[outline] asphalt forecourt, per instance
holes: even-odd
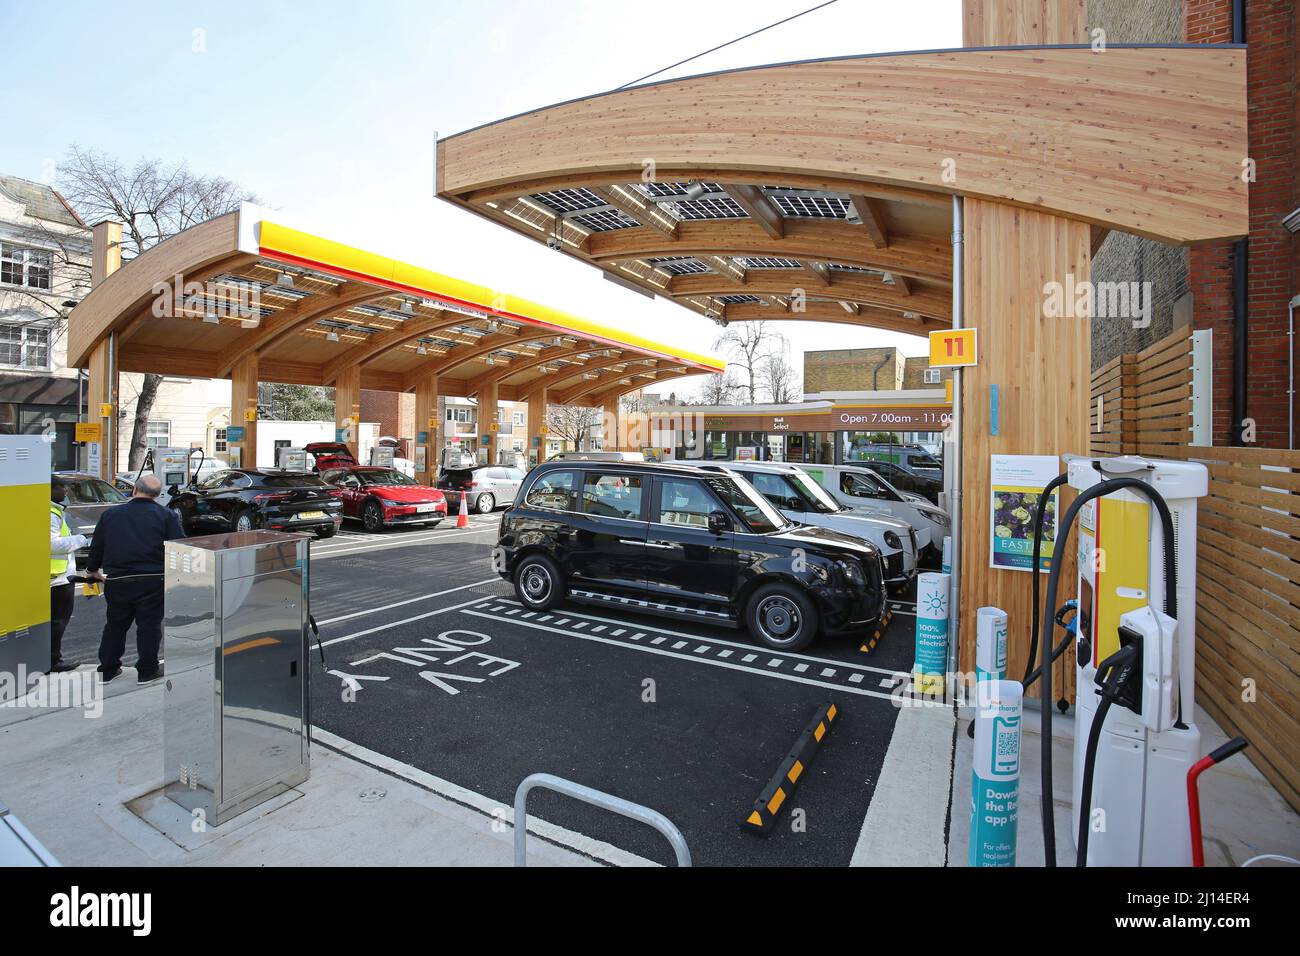
[[[657,809],[681,828],[697,865],[843,865],[852,857],[895,724],[899,673],[909,670],[913,656],[913,605],[895,601],[890,624],[871,655],[852,638],[821,639],[803,653],[768,652],[737,630],[569,604],[544,614],[523,609],[491,565],[497,517],[475,517],[469,529],[403,530],[377,535],[348,530],[312,545],[312,606],[326,660],[312,654],[313,717],[320,746],[333,746],[484,813],[484,826],[503,826],[518,783],[533,772],[549,772]],[[674,862],[667,843],[653,830],[548,792],[535,791],[528,812],[540,836],[609,863]],[[834,722],[771,814],[765,836],[744,825],[818,710],[834,705]],[[93,663],[103,620],[103,601],[80,599],[64,646],[85,664]]]
[[[484,812],[486,827],[507,819],[517,784],[533,772],[549,772],[660,810],[683,832],[696,865],[843,865],[850,862],[893,729],[898,676],[912,665],[912,617],[897,613],[873,655],[862,655],[854,640],[820,641],[803,653],[768,652],[739,631],[568,604],[543,614],[518,605],[508,584],[477,572],[491,568],[486,547],[482,556],[423,598],[366,612],[321,621],[326,663],[313,662],[313,714],[324,745],[356,746],[352,753]],[[674,862],[667,843],[651,829],[548,792],[536,791],[529,801],[529,814],[563,835],[552,838],[608,862]],[[837,715],[808,766],[799,767],[798,789],[778,807],[765,837],[743,824],[815,714],[832,704]]]
[[[499,515],[474,517],[468,529],[455,529],[454,518],[435,529],[398,528],[372,535],[351,527],[350,521],[333,538],[311,541],[311,611],[318,622],[357,612],[376,613],[374,609],[477,580],[496,579],[490,570],[489,552],[496,540]],[[104,599],[78,597],[63,645],[65,656],[94,667],[105,618]],[[134,662],[134,629],[128,634],[126,664]]]

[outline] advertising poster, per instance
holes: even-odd
[[[994,568],[1030,571],[1032,567],[1034,516],[1041,490],[1060,473],[1060,462],[1057,456],[993,455],[990,474],[991,492],[990,565]],[[1045,571],[1050,569],[1055,544],[1060,490],[1054,492],[1046,507],[1041,550],[1041,569]]]

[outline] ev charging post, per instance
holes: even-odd
[[[948,663],[948,649],[950,608],[950,575],[941,573],[925,572],[918,576],[914,676],[916,691],[921,694],[943,694]]]
[[[1007,662],[1007,641],[1008,617],[1005,611],[995,607],[982,607],[977,610],[976,673],[976,681],[995,680],[1000,681],[1005,678]]]
[[[1014,867],[1016,855],[1023,686],[1017,681],[990,679],[977,681],[974,756],[972,770],[971,819],[968,862],[971,867]]]

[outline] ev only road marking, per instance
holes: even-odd
[[[326,647],[393,628],[464,608],[482,601],[482,596],[473,598],[461,603],[437,609],[417,615],[399,620],[385,623],[360,631],[323,641],[321,645]]]
[[[859,687],[819,680],[788,673],[783,673],[767,667],[760,668],[721,659],[628,642],[587,632],[569,630],[515,618],[511,623],[517,626],[535,629],[567,637],[596,642],[644,653],[648,653],[778,679],[892,701],[893,695]],[[463,605],[460,613],[489,620],[501,620],[492,615]]]
[[[819,664],[829,665],[850,670],[860,670],[892,676],[900,673],[900,669],[891,669],[853,662],[823,658],[796,652],[778,652],[787,658]],[[728,646],[748,652],[754,650],[755,645],[710,636],[706,637],[656,626],[651,629],[670,637],[698,641],[708,641],[716,644]],[[573,611],[567,611],[571,617],[615,625],[625,625],[627,622],[592,614]],[[494,601],[500,604],[522,607],[517,601],[510,598],[499,598]],[[664,638],[655,638],[651,643],[663,643]],[[753,660],[754,656],[748,656],[745,661]],[[562,624],[569,620],[567,619],[555,623]],[[645,635],[637,634],[633,640]]]

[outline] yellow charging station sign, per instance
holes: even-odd
[[[79,443],[85,443],[98,442],[102,441],[102,427],[100,423],[96,422],[89,422],[75,424],[75,441]]]
[[[977,330],[974,328],[931,331],[929,335],[930,353],[929,363],[931,367],[958,367],[973,366],[977,364]]]

